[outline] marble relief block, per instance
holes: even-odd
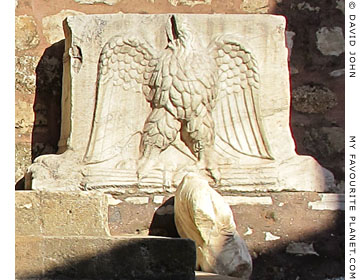
[[[75,190],[112,189],[123,191],[131,187],[142,186],[167,189],[176,188],[187,173],[194,172],[206,177],[212,187],[236,188],[245,191],[278,191],[285,190],[318,191],[322,192],[330,189],[334,183],[333,175],[325,169],[312,157],[297,155],[289,124],[290,100],[288,53],[285,43],[285,17],[269,15],[215,15],[165,14],[159,15],[115,14],[111,15],[86,15],[70,16],[64,21],[65,43],[62,103],[62,123],[58,154],[41,156],[30,166],[26,175],[26,188],[32,189]]]

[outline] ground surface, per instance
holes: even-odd
[[[309,202],[319,201],[319,195],[315,193],[289,193],[251,194],[255,196],[270,196],[273,201],[272,205],[233,205],[232,208],[238,232],[246,242],[253,259],[253,272],[252,279],[286,280],[291,279],[297,280],[330,279],[344,275],[344,211],[322,210],[315,210],[309,209]],[[173,219],[173,199],[170,198],[156,210],[154,216],[152,210],[155,206],[150,203],[145,205],[130,205],[126,203],[121,203],[115,206],[110,206],[109,211],[110,230],[113,235],[130,234],[148,234],[174,237],[178,236]],[[296,248],[294,253],[287,253],[287,248],[291,249],[291,245]],[[147,219],[149,223],[143,223]],[[302,251],[298,247],[302,245]]]

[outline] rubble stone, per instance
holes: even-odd
[[[242,9],[247,13],[268,13],[269,9],[269,5],[268,0],[244,0],[241,5],[241,9]]]
[[[28,166],[31,164],[31,144],[29,143],[17,143],[15,146],[15,182],[18,182],[24,175]]]
[[[299,87],[293,90],[292,97],[292,105],[295,110],[304,113],[324,113],[328,111],[337,105],[337,99],[335,93],[323,85],[307,84]]]
[[[120,0],[73,0],[76,2],[80,4],[96,4],[100,3],[108,5],[114,5],[122,1]]]
[[[15,21],[15,44],[16,50],[25,50],[30,49],[36,47],[39,43],[40,42],[38,34],[36,28],[36,24],[34,18],[31,16],[25,15],[21,15],[23,16],[16,16]]]
[[[20,93],[29,94],[35,94],[36,77],[35,72],[38,63],[40,58],[35,56],[22,55],[24,56],[15,56],[15,86],[16,90]]]
[[[192,6],[190,7],[200,4],[205,4],[210,5],[212,0],[168,0],[169,3],[174,6],[180,6],[182,5],[187,6]]]
[[[318,155],[318,157],[325,158],[334,157],[339,154],[343,153],[345,148],[345,132],[343,128],[337,127],[323,127],[321,128],[312,128],[306,131],[303,143],[307,150]]]
[[[317,47],[323,55],[331,55],[338,56],[344,52],[345,50],[345,44],[343,32],[341,27],[336,26],[336,27],[331,28],[323,27],[319,29],[316,33],[317,42]]]

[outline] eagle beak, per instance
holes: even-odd
[[[167,23],[165,28],[166,30],[166,32],[168,39],[169,42],[173,43],[174,41],[172,22],[172,17],[174,16],[170,16]]]

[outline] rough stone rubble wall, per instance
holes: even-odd
[[[15,101],[16,115],[15,119],[16,151],[15,179],[19,188],[25,170],[36,156],[56,152],[60,128],[60,117],[63,41],[62,21],[66,16],[80,14],[135,13],[265,13],[285,15],[288,20],[288,46],[292,47],[290,60],[292,92],[292,111],[291,120],[298,153],[311,155],[318,159],[321,164],[333,172],[341,189],[341,182],[344,178],[344,38],[344,0],[321,0],[316,2],[275,0],[138,0],[69,0],[57,1],[37,0],[16,0],[16,36],[15,40],[16,52],[16,88]]]

